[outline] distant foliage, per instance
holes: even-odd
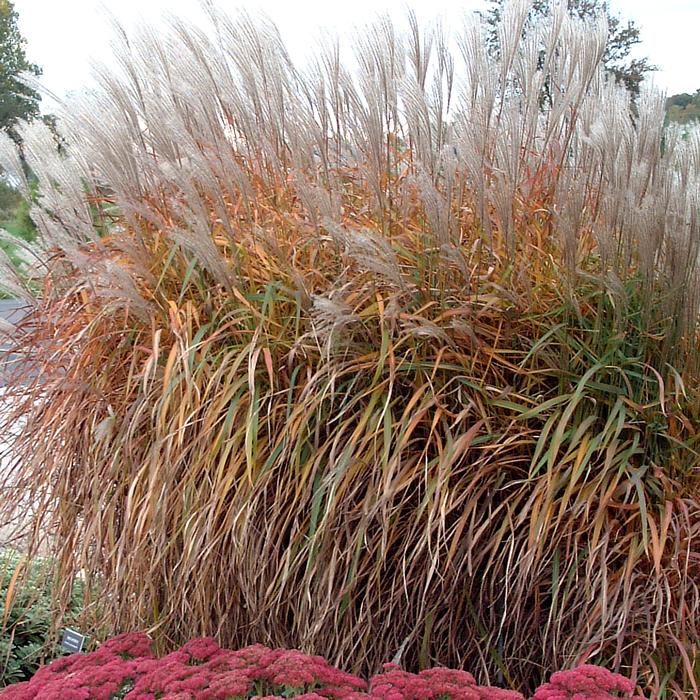
[[[675,122],[681,124],[690,124],[700,121],[700,88],[694,94],[684,93],[673,95],[667,99],[666,104],[667,117],[670,122]]]
[[[6,183],[0,182],[0,247],[7,256],[7,260],[20,275],[25,275],[28,263],[34,262],[30,244],[36,239],[37,229],[29,214],[31,203],[23,197],[19,191]],[[34,196],[35,183],[33,183],[32,190]]]
[[[21,36],[18,25],[18,15],[11,0],[0,0],[0,131],[10,135],[15,141],[19,139],[16,128],[18,124],[39,117],[40,94],[24,82],[23,76],[38,77],[42,72],[39,66],[28,61],[25,51],[26,40]],[[34,239],[37,230],[29,215],[30,202],[7,182],[0,182],[0,228],[10,233],[10,237],[1,237],[0,246],[10,264],[18,271],[23,270],[27,260],[24,244]],[[55,124],[52,118],[48,118],[47,124]],[[13,241],[13,236],[21,240]]]
[[[21,194],[7,183],[0,181],[0,218],[5,221],[6,221],[12,217],[23,201]]]
[[[18,27],[18,15],[11,0],[0,0],[0,129],[14,137],[17,137],[16,126],[19,120],[29,120],[39,115],[40,94],[21,80],[22,74],[37,77],[41,75],[41,69],[35,64],[28,61],[25,51],[26,40],[22,37]]]
[[[566,0],[566,6],[571,14],[581,19],[602,19],[608,27],[608,37],[603,61],[606,71],[634,95],[639,94],[642,81],[657,68],[646,58],[634,58],[630,57],[633,47],[641,43],[640,28],[632,21],[624,21],[611,11],[609,0]],[[490,7],[485,14],[488,42],[493,48],[498,46],[497,34],[501,25],[502,14],[509,0],[488,0]],[[534,0],[528,22],[540,22],[550,16],[556,4],[550,0]]]

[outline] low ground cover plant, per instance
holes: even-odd
[[[247,700],[267,700],[293,698],[300,700],[360,700],[364,698],[378,700],[525,700],[520,693],[493,687],[478,686],[471,673],[443,668],[428,669],[416,674],[404,671],[394,664],[387,664],[382,672],[367,681],[333,667],[322,657],[310,656],[294,650],[274,650],[258,644],[235,651],[223,649],[211,638],[194,639],[178,650],[160,658],[153,657],[151,641],[145,634],[126,634],[108,641],[90,654],[74,654],[44,667],[28,682],[15,685],[0,693],[1,700],[97,700]],[[634,682],[596,666],[583,666],[569,671],[555,673],[550,682],[537,690],[532,700],[572,700],[627,698],[642,700],[641,696],[633,696]]]
[[[0,687],[30,678],[40,664],[62,655],[55,640],[52,627],[55,616],[52,609],[52,568],[47,560],[38,558],[29,563],[24,555],[11,549],[0,550]],[[81,581],[76,581],[65,617],[65,624],[71,624],[82,609],[83,598]]]

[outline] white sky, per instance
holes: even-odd
[[[14,0],[21,32],[27,40],[27,57],[44,68],[42,83],[59,97],[92,84],[90,59],[109,62],[111,57],[110,40],[112,35],[110,13],[128,27],[142,20],[155,21],[170,13],[198,20],[204,16],[196,0],[26,0]],[[420,21],[424,22],[438,16],[445,18],[447,27],[459,27],[464,13],[485,7],[483,0],[334,0],[218,0],[218,7],[233,10],[242,5],[252,11],[262,10],[275,21],[294,59],[300,62],[309,53],[322,32],[330,30],[344,36],[354,27],[363,26],[378,13],[386,11],[400,19],[404,18],[407,5],[414,8]],[[700,44],[697,39],[700,22],[700,0],[611,0],[612,10],[624,19],[634,20],[641,30],[642,42],[637,54],[648,56],[661,70],[653,77],[656,85],[670,94],[694,91],[700,87]]]

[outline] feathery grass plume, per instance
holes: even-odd
[[[224,15],[209,3],[210,32],[173,20],[167,33],[147,30],[119,40],[120,71],[99,68],[96,92],[66,104],[60,121],[66,148],[54,154],[41,127],[27,127],[22,137],[41,184],[36,216],[48,267],[43,288],[12,349],[24,358],[13,380],[14,406],[2,419],[6,428],[24,417],[1,488],[22,488],[23,500],[2,499],[0,518],[9,520],[16,505],[34,502],[33,549],[44,539],[54,552],[61,582],[79,571],[110,593],[101,607],[114,631],[149,628],[164,649],[200,633],[235,647],[256,642],[320,653],[354,671],[373,671],[399,651],[409,669],[439,663],[473,669],[484,683],[501,675],[511,687],[531,691],[553,670],[590,660],[635,677],[654,698],[697,693],[700,636],[699,341],[700,137],[662,131],[662,100],[652,89],[641,95],[633,117],[627,93],[606,80],[601,67],[605,27],[569,17],[563,2],[547,22],[522,32],[528,4],[520,0],[505,13],[499,61],[487,56],[478,19],[470,18],[452,41],[440,27],[423,34],[410,14],[407,35],[383,18],[358,40],[358,70],[345,67],[338,46],[330,43],[305,72],[294,67],[271,23]]]

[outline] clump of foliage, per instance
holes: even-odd
[[[631,58],[632,49],[641,43],[640,30],[633,20],[624,21],[611,11],[609,0],[566,0],[566,7],[570,13],[582,19],[594,19],[604,22],[608,31],[608,37],[603,62],[606,72],[623,85],[635,96],[639,94],[642,83],[649,73],[658,69],[646,58]],[[488,44],[497,50],[499,43],[498,34],[504,10],[509,0],[488,0],[488,9],[484,14],[487,32],[486,36]],[[551,15],[555,4],[548,0],[534,0],[531,4],[531,10],[528,18],[528,22],[538,22]]]
[[[0,221],[7,222],[12,219],[24,200],[19,192],[8,183],[0,181]]]
[[[444,30],[423,31],[411,15],[407,34],[382,20],[357,39],[357,72],[345,67],[333,45],[304,73],[293,67],[274,27],[211,11],[212,31],[206,34],[175,20],[169,33],[145,29],[121,47],[121,73],[103,69],[100,89],[63,109],[61,154],[48,127],[37,121],[21,130],[31,168],[39,178],[40,199],[30,213],[39,227],[45,274],[43,289],[15,337],[16,368],[5,426],[25,418],[2,476],[1,518],[31,503],[34,547],[45,535],[63,580],[80,571],[109,590],[103,621],[114,629],[153,629],[161,649],[175,648],[191,634],[214,635],[233,649],[255,642],[322,653],[333,663],[367,675],[398,653],[411,672],[437,664],[470,668],[484,684],[500,676],[511,687],[530,693],[554,670],[587,660],[637,677],[654,698],[697,692],[700,639],[700,473],[697,468],[700,428],[700,269],[700,136],[664,128],[664,97],[650,88],[640,91],[633,116],[630,92],[606,75],[607,26],[571,15],[563,3],[537,25],[528,25],[531,3],[512,2],[503,14],[496,59],[486,48],[478,18],[457,35],[457,56]],[[3,148],[4,165],[23,178],[17,152]]]
[[[0,182],[0,244],[0,248],[4,251],[12,265],[19,271],[24,271],[28,261],[33,262],[29,246],[36,238],[36,228],[29,214],[31,205],[29,201],[23,198],[19,191],[6,183]],[[8,236],[1,232],[7,232]]]
[[[19,122],[37,117],[39,113],[40,94],[23,79],[24,75],[37,77],[41,75],[40,67],[28,61],[25,51],[26,40],[21,35],[18,25],[18,15],[11,0],[0,0],[0,129],[17,140],[16,126]]]
[[[691,124],[696,122],[700,122],[700,88],[694,94],[684,93],[673,95],[666,100],[666,105],[667,119],[671,122],[682,124]]]
[[[52,632],[53,613],[51,591],[53,585],[50,568],[45,560],[36,559],[30,562],[21,554],[8,549],[0,551],[0,687],[30,678],[42,662],[60,655],[59,647]],[[68,624],[75,619],[82,606],[83,598],[81,581],[75,581],[65,619]]]
[[[3,211],[3,215],[0,219],[0,227],[21,241],[26,243],[30,243],[34,241],[36,237],[36,227],[31,219],[29,212],[31,206],[30,202],[22,198],[14,190],[14,196],[9,194],[8,199],[12,198],[14,200],[9,211]],[[2,243],[8,243],[4,239]]]
[[[259,644],[234,651],[220,648],[213,638],[195,639],[160,659],[154,656],[149,638],[143,633],[131,633],[108,640],[93,653],[69,656],[39,670],[30,681],[13,686],[0,693],[2,700],[47,700],[54,697],[63,700],[139,700],[268,700],[290,698],[301,700],[323,700],[329,698],[344,700],[525,700],[520,693],[492,687],[478,686],[470,673],[443,668],[432,668],[413,675],[392,664],[386,665],[384,671],[372,677],[369,682],[333,667],[323,657],[307,655],[295,650],[270,649]],[[532,700],[561,700],[593,698],[600,700],[618,698],[643,699],[633,695],[635,685],[624,677],[594,666],[582,666],[573,670],[554,674],[550,682],[537,690]]]
[[[0,0],[0,129],[18,143],[20,139],[16,128],[19,123],[39,118],[40,93],[28,83],[27,78],[36,79],[42,74],[40,67],[28,60],[25,51],[26,41],[19,31],[18,15],[11,0]],[[27,243],[31,243],[36,234],[36,228],[29,214],[31,197],[25,197],[7,181],[0,181],[0,249],[4,252],[3,259],[17,270],[25,272],[27,262],[33,262]],[[55,117],[46,115],[42,120],[55,129]],[[6,237],[5,231],[11,235]]]

